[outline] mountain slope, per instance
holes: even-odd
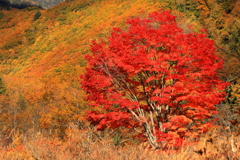
[[[7,94],[2,100],[2,104],[7,107],[2,114],[7,114],[7,117],[3,116],[1,118],[2,123],[11,128],[14,121],[15,126],[23,130],[34,127],[38,130],[44,129],[49,132],[54,128],[56,135],[62,136],[65,124],[72,122],[82,121],[85,111],[89,109],[83,100],[84,94],[79,88],[79,75],[83,73],[86,62],[84,58],[84,54],[90,54],[89,49],[90,41],[108,35],[112,27],[123,26],[126,19],[129,17],[140,14],[144,10],[152,11],[157,10],[158,7],[152,3],[146,3],[143,1],[136,1],[131,3],[116,1],[103,1],[89,2],[75,1],[71,3],[64,2],[46,11],[41,11],[41,16],[35,22],[33,20],[37,10],[19,10],[3,11],[4,17],[1,21],[0,26],[2,33],[0,36],[1,71],[3,80],[7,89]],[[12,116],[12,120],[5,119]],[[14,19],[18,13],[18,19]],[[24,115],[25,119],[20,118]],[[56,116],[62,120],[56,119]],[[26,121],[30,119],[33,121]]]
[[[26,132],[30,127],[37,131],[44,130],[49,133],[53,133],[59,136],[64,136],[64,131],[69,123],[79,123],[84,121],[84,114],[86,110],[91,110],[83,99],[85,94],[79,87],[79,75],[84,73],[84,69],[86,62],[83,55],[91,54],[89,45],[93,39],[97,39],[104,38],[109,35],[113,27],[117,27],[126,28],[125,22],[128,18],[159,10],[160,8],[173,10],[173,14],[177,15],[179,26],[187,32],[192,30],[186,26],[191,25],[194,30],[198,32],[205,27],[209,30],[209,36],[216,41],[218,47],[217,54],[227,59],[226,67],[224,74],[228,74],[230,70],[237,70],[239,62],[239,37],[233,35],[239,34],[238,22],[239,24],[239,15],[238,11],[240,3],[236,2],[228,4],[228,13],[224,12],[223,4],[214,5],[213,8],[209,8],[210,1],[192,0],[184,0],[177,3],[170,0],[165,0],[160,2],[152,0],[124,0],[77,0],[63,2],[52,8],[47,10],[41,10],[38,19],[34,18],[38,11],[38,8],[27,8],[23,10],[5,10],[0,13],[0,64],[1,76],[7,91],[1,95],[0,99],[2,110],[0,118],[0,122],[9,128],[16,128]]]

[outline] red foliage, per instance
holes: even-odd
[[[122,126],[141,129],[153,147],[158,148],[165,142],[174,147],[181,146],[185,138],[194,132],[199,134],[207,131],[211,125],[210,121],[212,117],[216,112],[215,105],[220,103],[224,98],[225,94],[224,89],[227,84],[222,81],[216,76],[217,70],[222,67],[222,62],[214,53],[215,51],[214,42],[206,38],[206,34],[189,33],[185,33],[177,25],[175,16],[171,15],[169,11],[162,11],[149,14],[149,18],[133,18],[128,21],[129,27],[127,31],[114,28],[110,37],[108,37],[108,42],[102,41],[98,43],[94,40],[91,46],[92,56],[87,56],[89,63],[86,74],[82,76],[83,80],[81,83],[83,88],[88,94],[87,99],[91,105],[103,109],[101,110],[88,113],[88,119],[98,126],[97,128],[102,130],[107,127],[114,128]]]

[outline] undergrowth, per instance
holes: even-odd
[[[189,160],[195,159],[198,160],[204,159],[211,160],[238,160],[240,156],[240,135],[233,135],[229,137],[226,132],[222,132],[217,128],[213,129],[200,139],[200,142],[191,146],[184,146],[178,151],[170,150],[155,150],[151,149],[147,142],[143,143],[135,144],[127,142],[122,145],[117,145],[109,135],[94,131],[93,129],[88,129],[80,130],[74,127],[68,128],[68,130],[66,139],[62,140],[52,137],[48,137],[41,133],[34,134],[30,133],[23,135],[16,133],[9,141],[8,137],[1,137],[0,148],[0,159],[7,160],[80,160],[137,160]]]

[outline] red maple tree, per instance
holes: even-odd
[[[153,148],[160,148],[166,146],[170,146],[177,147],[182,145],[185,138],[195,134],[197,138],[202,133],[206,132],[212,125],[212,115],[217,113],[215,105],[220,103],[224,98],[225,94],[224,89],[227,84],[219,79],[216,75],[218,69],[222,68],[222,62],[214,53],[215,49],[213,41],[207,38],[204,31],[200,34],[194,33],[186,33],[178,27],[175,16],[171,15],[170,11],[160,11],[152,13],[146,18],[132,18],[126,22],[130,25],[125,31],[118,28],[114,28],[107,41],[102,40],[99,42],[93,41],[91,48],[93,55],[86,57],[89,62],[86,72],[81,78],[83,79],[81,83],[83,88],[88,94],[87,99],[93,107],[102,108],[97,111],[88,112],[87,118],[94,124],[97,125],[97,129],[102,130],[107,127],[114,128],[123,126],[134,129],[143,134],[150,143]]]

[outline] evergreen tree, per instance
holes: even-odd
[[[39,10],[35,13],[34,17],[34,21],[35,21],[41,17],[41,12]]]

